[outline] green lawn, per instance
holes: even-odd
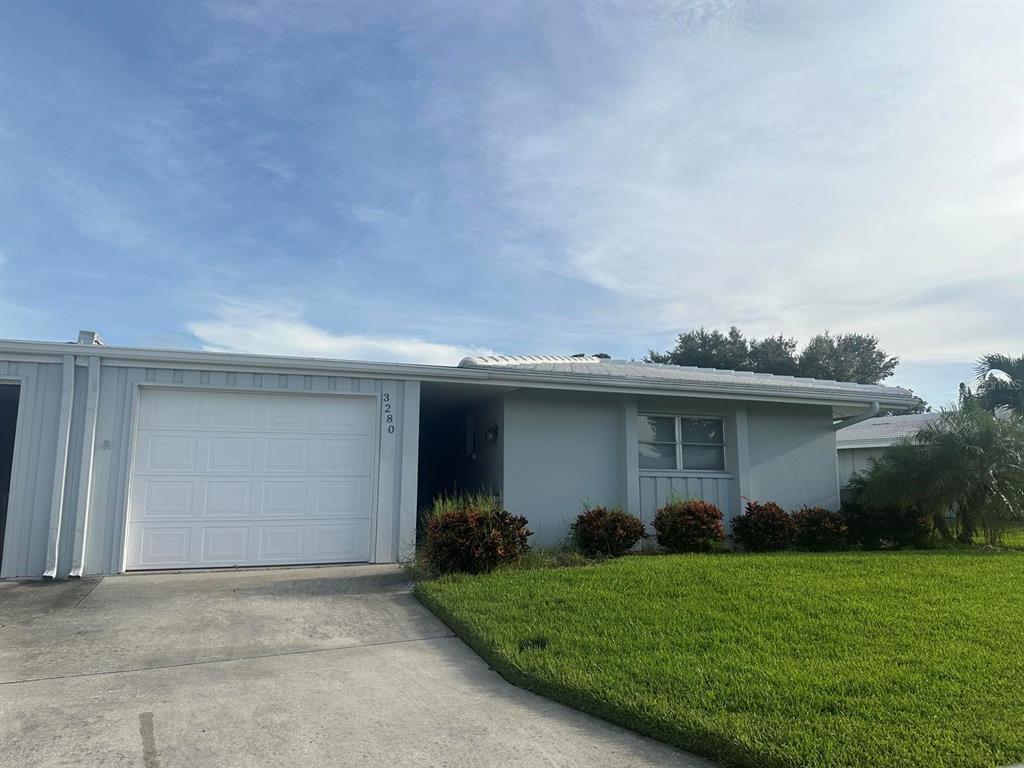
[[[451,577],[419,584],[416,594],[505,677],[518,684],[646,734],[726,763],[749,766],[992,766],[1024,762],[1024,556],[1016,553],[901,552],[897,553],[635,556],[598,566],[539,570],[502,570],[486,576]]]

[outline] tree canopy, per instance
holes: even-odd
[[[1005,408],[1019,415],[1024,415],[1024,356],[1014,358],[1007,355],[997,354],[986,354],[979,360],[976,370],[978,378],[977,390],[974,395],[986,409],[992,412]]]
[[[889,355],[880,348],[878,339],[874,335],[852,333],[833,336],[827,331],[813,337],[800,352],[796,339],[781,335],[749,339],[734,325],[725,333],[717,329],[700,328],[681,333],[674,348],[664,352],[650,351],[645,359],[649,362],[799,376],[869,384],[878,383],[892,375],[898,364],[898,358]]]

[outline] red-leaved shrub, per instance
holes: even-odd
[[[722,524],[722,514],[718,507],[711,503],[701,500],[677,500],[669,502],[657,510],[653,523],[659,544],[674,552],[708,551],[714,542],[724,540],[725,534]]]
[[[598,506],[586,508],[571,525],[571,533],[574,541],[578,548],[587,555],[615,557],[622,555],[646,535],[643,524],[640,519],[619,509]]]
[[[488,572],[500,565],[516,562],[528,549],[527,539],[532,534],[525,517],[513,515],[505,510],[499,499],[480,495],[471,495],[438,500],[428,517],[425,530],[424,554],[431,570],[440,574],[456,572],[479,573]]]
[[[795,530],[793,519],[776,503],[748,501],[744,514],[733,519],[732,524],[732,537],[737,544],[748,551],[759,552],[785,549],[792,546]]]
[[[791,514],[794,525],[794,544],[799,549],[814,551],[834,551],[846,548],[848,533],[846,523],[840,514],[821,507],[805,507]]]

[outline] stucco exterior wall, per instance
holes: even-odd
[[[556,546],[566,538],[570,524],[582,509],[584,503],[626,506],[624,460],[625,433],[622,396],[572,392],[519,390],[508,395],[505,400],[504,439],[504,497],[506,506],[511,512],[526,516],[534,533],[530,540],[532,546]]]
[[[745,495],[754,500],[777,502],[785,509],[791,510],[807,505],[839,509],[839,491],[835,459],[836,451],[831,409],[827,407],[780,404],[750,403],[747,407],[749,451],[749,473]]]

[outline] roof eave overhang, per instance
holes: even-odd
[[[860,449],[865,449],[886,448],[896,443],[899,438],[894,438],[890,440],[880,439],[861,440],[863,441],[851,440],[837,441],[837,450]]]
[[[130,367],[177,368],[189,366],[212,370],[279,373],[283,370],[300,375],[328,375],[453,383],[634,394],[828,405],[836,409],[865,408],[877,401],[883,409],[909,408],[916,404],[916,398],[895,393],[889,397],[878,392],[843,392],[796,387],[776,388],[740,383],[706,383],[638,381],[623,377],[597,377],[494,367],[458,367],[397,363],[357,362],[326,359],[207,351],[189,351],[103,346],[88,346],[65,343],[0,340],[0,357],[29,362],[58,362],[64,355],[97,356],[111,364]]]

